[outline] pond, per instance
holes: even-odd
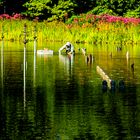
[[[64,44],[62,43],[46,42],[41,44],[32,42],[26,44],[26,47],[23,43],[15,42],[1,42],[0,61],[1,62],[0,69],[0,135],[0,139],[13,140],[32,140],[36,139],[45,140],[88,140],[86,139],[95,140],[121,140],[119,139],[127,140],[140,139],[140,73],[139,75],[140,67],[140,49],[138,45],[114,44],[73,44],[76,52],[74,56],[67,56],[65,53],[61,55],[58,54],[58,49]],[[97,66],[99,66],[106,74],[111,79],[115,81],[116,85],[113,91],[107,88],[106,92],[102,90],[102,82],[103,78],[100,73],[97,72]],[[54,50],[54,55],[40,55],[36,53],[36,50],[42,49],[46,48]],[[119,90],[118,82],[123,80],[125,84],[124,90]],[[81,48],[86,48],[86,57],[82,53]],[[91,53],[92,59],[88,61],[87,56]],[[127,52],[129,52],[129,58],[125,57]],[[131,66],[134,62],[133,70]]]

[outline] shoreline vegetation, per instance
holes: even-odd
[[[16,14],[12,16],[12,17],[6,14],[2,14],[4,15],[0,15],[0,40],[2,40],[2,38],[6,41],[21,41],[21,43],[24,39],[24,26],[26,23],[27,29],[27,40],[29,41],[33,41],[35,36],[37,37],[38,42],[47,41],[62,42],[66,42],[68,41],[76,43],[122,43],[126,44],[135,43],[137,44],[140,43],[140,18],[128,18],[113,16],[106,14],[100,15],[86,14],[82,14],[78,16],[73,16],[70,18],[65,20],[65,22],[61,21],[56,21],[48,22],[47,20],[41,21],[40,22],[37,18],[31,21],[23,18],[20,14]]]

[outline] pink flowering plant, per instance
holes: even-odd
[[[114,16],[106,14],[99,15],[89,14],[82,14],[78,16],[73,16],[69,18],[66,19],[65,23],[62,21],[54,21],[50,22],[46,20],[40,22],[38,17],[37,17],[33,20],[28,20],[24,18],[21,14],[16,13],[11,16],[4,14],[0,15],[0,35],[2,30],[4,30],[4,39],[7,40],[23,40],[23,28],[25,23],[27,24],[28,36],[28,40],[32,41],[33,40],[34,30],[34,25],[36,25],[37,29],[37,35],[38,41],[45,41],[43,40],[52,41],[66,41],[68,40],[73,42],[90,43],[95,43],[93,42],[100,43],[109,43],[107,42],[116,43],[140,43],[140,18],[133,18]]]
[[[99,15],[87,14],[82,14],[79,16],[73,16],[67,21],[68,25],[70,23],[74,23],[78,24],[78,22],[81,26],[81,22],[84,24],[86,22],[94,24],[95,23],[100,21],[101,22],[114,23],[118,22],[126,24],[128,23],[139,24],[140,22],[140,18],[134,18],[124,17],[114,16],[106,14]]]
[[[11,19],[9,20],[13,19],[17,20],[18,19],[22,19],[22,15],[17,13],[16,13],[11,16],[7,14],[1,14],[0,16],[0,20],[5,19]]]

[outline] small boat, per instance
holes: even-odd
[[[53,55],[53,50],[37,50],[37,54],[42,54]]]

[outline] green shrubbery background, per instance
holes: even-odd
[[[37,17],[41,20],[45,19],[46,20],[52,21],[53,20],[64,20],[71,17],[72,16],[81,14],[85,13],[92,14],[96,15],[107,14],[118,16],[129,17],[140,17],[140,1],[136,0],[88,0],[85,1],[85,0],[59,0],[31,0],[19,1],[15,0],[9,1],[11,0],[0,0],[0,14],[7,14],[11,15],[14,13],[22,14],[23,15],[31,19]]]

